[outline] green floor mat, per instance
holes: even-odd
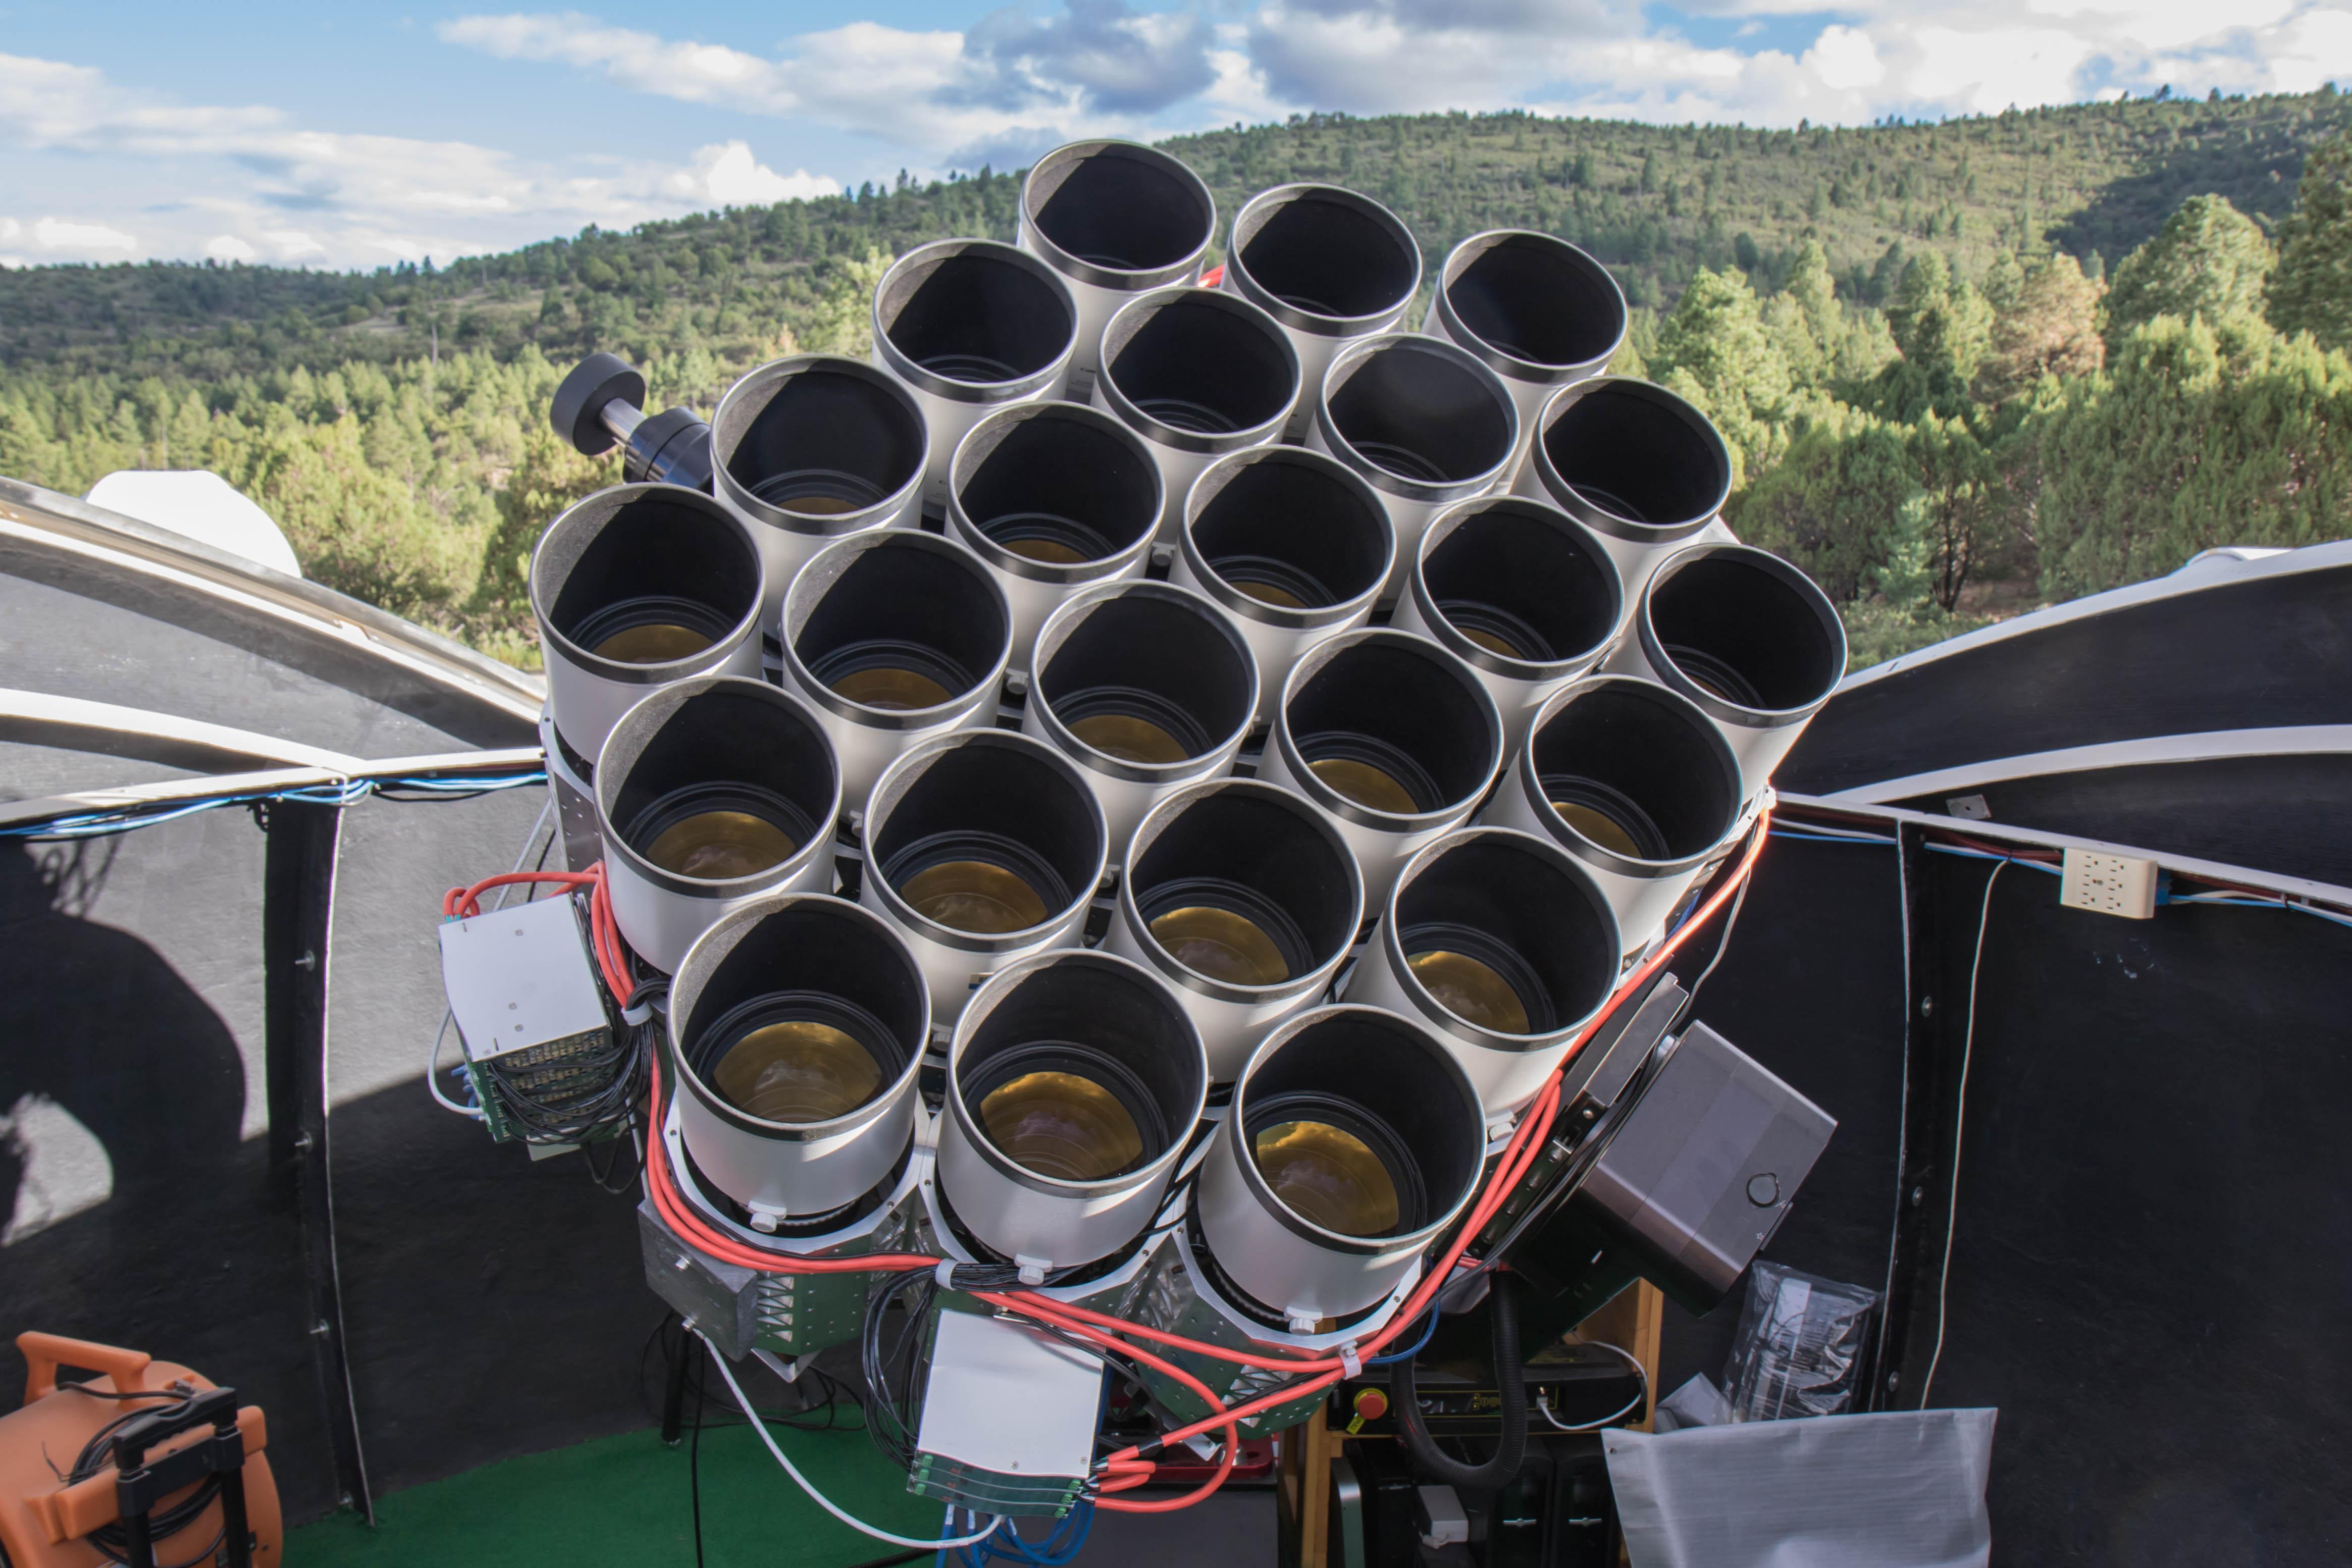
[[[287,1568],[603,1568],[638,1563],[683,1568],[695,1561],[687,1447],[667,1448],[650,1430],[504,1461],[381,1498],[374,1529],[346,1513],[291,1531],[286,1552]],[[792,1483],[748,1428],[738,1426],[705,1431],[700,1452],[702,1520],[707,1568],[845,1568],[901,1551],[861,1535],[828,1516]],[[778,1443],[837,1506],[878,1527],[915,1538],[935,1537],[942,1521],[940,1506],[906,1492],[904,1476],[878,1455],[861,1429],[808,1432],[777,1429]]]

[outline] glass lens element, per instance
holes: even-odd
[[[929,708],[948,702],[955,695],[935,679],[913,670],[886,667],[859,669],[843,677],[832,684],[838,695],[866,707],[887,711],[904,711]]]
[[[709,647],[712,639],[702,632],[673,623],[655,623],[628,627],[604,639],[592,650],[598,657],[624,663],[645,665],[665,663],[689,657]]]
[[[1025,930],[1044,923],[1051,912],[1038,893],[1023,879],[996,864],[978,860],[953,860],[931,865],[915,873],[897,890],[917,912],[945,926],[976,934],[1001,934]]]
[[[772,1024],[750,1033],[729,1048],[711,1075],[712,1084],[731,1105],[751,1116],[776,1122],[803,1123],[831,1120],[861,1106],[881,1088],[883,1074],[872,1054],[849,1034],[814,1020]]]
[[[1139,763],[1172,763],[1186,761],[1190,753],[1175,737],[1160,726],[1131,715],[1106,711],[1079,719],[1069,726],[1072,734],[1087,746],[1117,759]]]
[[[1644,858],[1643,851],[1622,824],[1589,804],[1553,801],[1551,805],[1568,826],[1599,847],[1631,858]]]
[[[1349,1236],[1381,1236],[1396,1228],[1401,1210],[1393,1178],[1370,1146],[1355,1135],[1322,1121],[1298,1121],[1275,1124],[1255,1133],[1253,1151],[1257,1166],[1276,1197],[1300,1216],[1326,1229]]]
[[[1414,975],[1442,1006],[1468,1022],[1501,1034],[1524,1035],[1531,1031],[1527,1009],[1517,993],[1492,966],[1465,954],[1441,949],[1408,956],[1408,964]]]
[[[983,1097],[979,1119],[991,1142],[1015,1163],[1038,1174],[1068,1181],[1100,1181],[1127,1170],[1143,1157],[1143,1139],[1131,1114],[1114,1094],[1091,1079],[1071,1072],[1044,1071],[1018,1075]]]
[[[1235,578],[1232,585],[1246,596],[1260,602],[1279,607],[1300,609],[1307,607],[1297,595],[1282,588],[1267,584]]]
[[[1068,564],[1081,563],[1092,558],[1067,544],[1057,541],[1039,538],[1000,541],[1004,549],[1018,556],[1044,563]]]
[[[1414,815],[1421,809],[1412,795],[1391,774],[1370,764],[1346,758],[1326,758],[1307,764],[1315,774],[1338,793],[1370,809],[1401,815]]]
[[[775,503],[784,510],[805,515],[817,516],[837,516],[853,512],[870,503],[851,498],[824,494],[811,494],[792,497]]]
[[[1185,906],[1163,912],[1148,922],[1151,934],[1177,963],[1209,978],[1240,985],[1270,985],[1290,979],[1290,969],[1275,943],[1258,924],[1227,910],[1206,906]]]
[[[1479,647],[1500,656],[1521,660],[1527,657],[1523,650],[1496,633],[1481,629],[1461,628],[1464,636]]]
[[[782,863],[799,847],[793,837],[768,819],[740,811],[713,811],[695,814],[670,826],[641,851],[655,866],[677,875],[719,881],[756,874]]]

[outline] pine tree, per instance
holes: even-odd
[[[2307,156],[2298,190],[2298,207],[2283,226],[2279,262],[2267,289],[2269,319],[2283,332],[2310,331],[2324,347],[2352,348],[2352,132],[2343,132],[2325,143]]]
[[[2042,260],[2021,277],[2009,299],[1994,314],[1988,352],[1977,370],[1975,395],[1989,404],[2000,405],[2048,375],[2069,377],[2097,370],[2105,355],[2095,320],[2101,293],[2072,256],[2060,251]]]
[[[2159,316],[2200,317],[2217,324],[2238,316],[2261,314],[2265,283],[2276,260],[2260,227],[2220,195],[2200,195],[2185,199],[2154,237],[2116,265],[2107,298],[2106,345],[2111,353],[2133,327]]]

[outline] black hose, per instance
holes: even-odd
[[[1497,1387],[1501,1435],[1495,1454],[1482,1465],[1470,1465],[1444,1453],[1428,1429],[1420,1405],[1415,1381],[1416,1354],[1392,1364],[1391,1377],[1399,1432],[1418,1468],[1432,1479],[1463,1490],[1495,1490],[1507,1485],[1517,1476],[1524,1458],[1528,1428],[1528,1403],[1520,1352],[1515,1276],[1500,1271],[1493,1277],[1488,1292],[1492,1352]]]

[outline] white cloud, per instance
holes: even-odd
[[[139,247],[136,237],[122,230],[100,224],[71,221],[45,216],[34,222],[31,231],[35,242],[47,251],[81,255],[134,251]]]
[[[174,215],[139,221],[139,232],[84,218],[44,218],[31,227],[34,244],[57,258],[119,258],[152,253],[352,266],[453,257],[516,245],[593,223],[617,228],[698,208],[835,194],[837,184],[802,169],[784,176],[761,163],[744,141],[704,147],[683,165],[637,158],[550,166],[467,142],[343,133],[304,127],[273,108],[176,104],[117,86],[100,70],[79,65],[0,55],[0,149],[134,159],[153,167],[215,166]]]

